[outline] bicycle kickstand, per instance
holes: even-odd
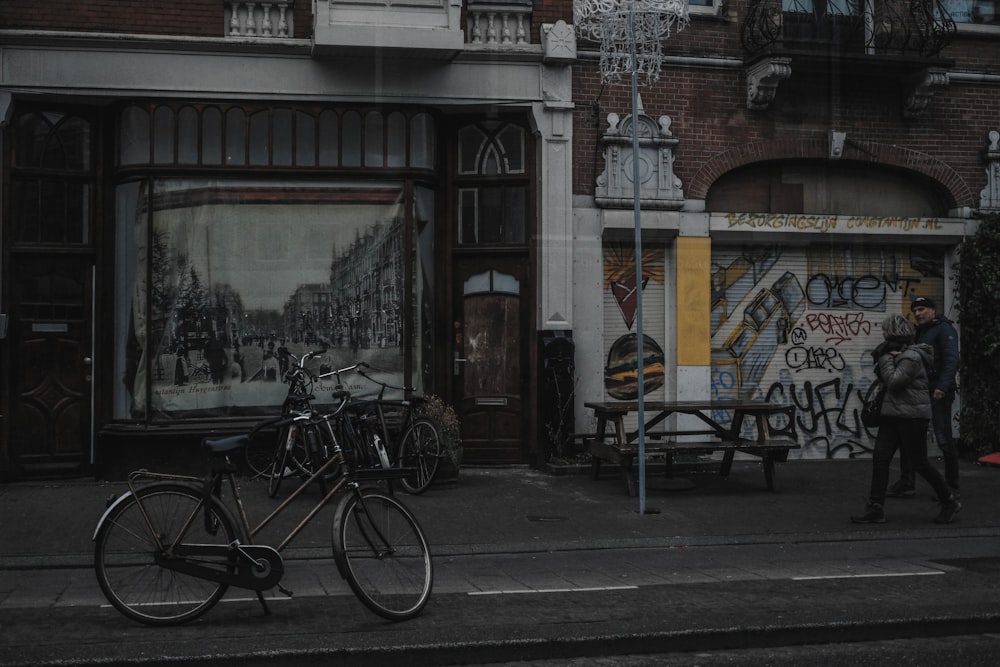
[[[262,591],[256,591],[257,597],[263,609],[265,616],[270,616],[271,612],[267,604]]]

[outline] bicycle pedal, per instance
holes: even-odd
[[[292,591],[288,589],[285,588],[279,584],[275,586],[277,587],[277,589],[283,594],[290,598],[294,595]]]

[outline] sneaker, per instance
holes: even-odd
[[[962,504],[953,496],[941,503],[941,510],[938,516],[934,520],[935,523],[946,524],[953,522],[958,512],[962,509]]]
[[[915,495],[915,490],[914,486],[907,483],[903,479],[899,480],[888,489],[887,494],[889,497],[902,498],[913,498]]]
[[[885,523],[885,518],[883,506],[877,503],[869,503],[864,514],[857,516],[852,516],[850,520],[854,523]]]

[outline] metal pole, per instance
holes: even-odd
[[[639,167],[638,106],[638,68],[636,42],[634,0],[631,0],[629,15],[629,38],[631,62],[632,147],[634,230],[636,322],[637,403],[638,433],[639,514],[645,514],[646,510],[645,440],[644,427],[644,374],[642,260]]]

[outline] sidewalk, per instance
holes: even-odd
[[[853,525],[848,516],[862,511],[870,478],[870,460],[792,461],[777,466],[775,493],[768,492],[758,463],[737,461],[728,479],[706,472],[689,475],[693,488],[673,492],[652,466],[647,466],[647,511],[659,511],[639,516],[639,498],[627,496],[619,472],[608,468],[596,482],[586,474],[554,475],[521,467],[463,469],[457,483],[434,486],[419,497],[397,492],[422,523],[435,555],[527,552],[638,546],[667,546],[845,540],[952,535],[1000,535],[1000,470],[964,462],[962,473],[963,509],[954,525],[941,526],[931,522],[938,509],[928,486],[919,479],[916,499],[886,501],[887,524]],[[109,497],[127,490],[123,482],[70,481],[0,484],[0,569],[57,566],[86,566],[92,562],[92,533]],[[286,558],[329,552],[329,519],[321,514],[290,546]],[[277,502],[267,498],[263,483],[243,481],[241,486],[251,519],[260,518]],[[311,489],[272,527],[263,532],[262,541],[281,537],[319,494]]]

